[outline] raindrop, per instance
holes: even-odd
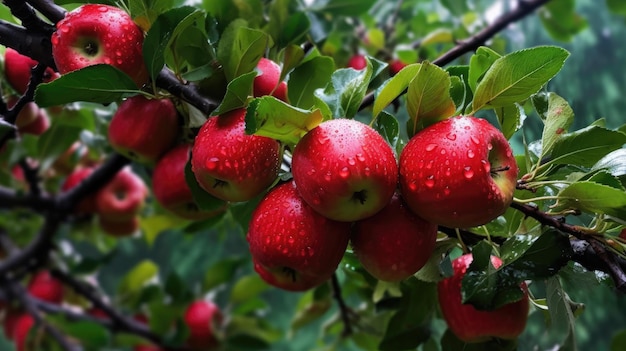
[[[311,170],[307,171],[307,175],[312,176],[316,173],[316,170],[314,169],[309,169]]]
[[[347,161],[349,165],[353,165],[352,166],[356,164],[356,162],[354,158],[353,157],[349,157]]]
[[[450,190],[448,186],[446,186],[444,190],[444,195],[448,196],[449,194],[450,196]]]
[[[362,154],[358,153],[356,156],[357,158],[360,162],[364,162],[366,160],[364,156]]]
[[[476,137],[472,135],[473,136],[470,136],[471,141],[475,144],[478,145],[479,145],[479,141]]]
[[[288,241],[289,244],[294,244],[295,240],[296,239],[292,236],[289,236]]]
[[[456,134],[452,133],[448,133],[446,136],[446,138],[453,141],[456,140],[456,136],[457,138]]]
[[[339,174],[341,178],[345,179],[349,177],[350,176],[350,172],[348,168],[347,167],[343,167],[340,171]]]
[[[426,151],[430,151],[428,152],[435,150],[433,149],[437,148],[437,145],[435,144],[428,144],[426,147]]]
[[[364,172],[365,176],[369,176],[371,172],[369,167],[366,167],[364,170]]]
[[[475,157],[475,155],[474,151],[470,149],[470,150],[467,151],[467,157],[471,159]]]
[[[412,181],[414,182],[412,182],[409,184],[409,188],[411,191],[415,191],[417,190],[417,186],[416,182]]]
[[[485,171],[485,172],[489,173],[491,168],[491,167],[490,163],[485,160],[481,160],[481,162]]]
[[[474,173],[474,171],[470,168],[472,167],[466,166],[464,169],[464,175],[466,179],[471,179],[473,177]]]
[[[445,155],[446,154],[446,150],[445,149],[441,149],[440,153],[441,155]]]
[[[487,146],[488,150],[492,150],[493,149],[493,145],[490,143],[489,142]]]
[[[434,177],[435,176],[432,175],[428,176],[424,184],[425,184],[426,187],[431,188],[435,185],[435,182]]]
[[[329,172],[327,172],[324,177],[325,180],[327,181],[331,181],[331,176],[333,175]]]
[[[219,163],[219,159],[215,157],[211,157],[213,158],[209,158],[206,162],[206,166],[208,170],[215,170],[217,167]]]

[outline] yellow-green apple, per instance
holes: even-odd
[[[225,206],[214,211],[206,211],[200,210],[193,197],[192,191],[187,183],[185,176],[185,168],[189,160],[191,146],[186,144],[182,144],[173,148],[167,152],[158,160],[152,174],[152,190],[155,198],[165,209],[185,219],[195,220],[206,219],[218,215],[226,210]]]
[[[96,193],[96,210],[99,215],[101,220],[103,219],[107,222],[122,222],[126,223],[132,220],[140,210],[144,203],[145,199],[148,194],[148,190],[142,179],[127,166],[123,168],[103,187]]]
[[[188,346],[194,349],[200,349],[205,350],[215,348],[218,344],[218,339],[216,336],[216,330],[220,328],[220,325],[223,321],[223,316],[218,306],[213,301],[200,300],[196,300],[186,307],[184,314],[183,319],[189,330],[189,334],[186,342]]]
[[[355,55],[351,56],[349,60],[348,59],[347,67],[352,68],[356,70],[361,70],[366,68],[367,66],[367,62],[365,56],[361,54],[353,54]]]
[[[107,64],[116,67],[132,78],[139,88],[148,80],[148,73],[143,61],[142,49],[144,34],[142,30],[124,10],[111,6],[100,4],[84,4],[66,14],[65,18],[57,23],[56,30],[51,37],[53,57],[58,70],[62,74],[96,64]]]
[[[266,195],[253,212],[247,235],[249,246],[255,269],[262,279],[274,286],[291,291],[304,291],[322,284],[330,278],[340,262],[347,247],[351,223],[334,221],[317,213],[300,196],[293,181],[289,181],[274,188]]]
[[[98,223],[100,227],[104,233],[116,237],[122,237],[129,236],[135,233],[139,228],[139,220],[136,215],[134,217],[122,219],[99,216],[98,219]]]
[[[20,94],[24,94],[26,91],[31,78],[31,69],[39,63],[28,56],[23,55],[11,48],[7,48],[5,52],[4,70],[6,78],[10,85]],[[44,73],[43,82],[49,82],[55,79],[60,75],[51,68],[47,68]]]
[[[356,221],[371,216],[387,205],[394,193],[397,185],[398,171],[395,155],[390,146],[380,134],[364,123],[349,119],[336,119],[323,122],[311,130],[298,142],[293,153],[292,168],[293,178],[301,195],[307,203],[319,213],[331,219],[341,221]]]
[[[28,351],[27,344],[28,334],[35,325],[35,321],[33,317],[29,314],[25,312],[16,317],[12,335],[17,351]]]
[[[177,111],[170,99],[149,99],[140,94],[123,101],[112,118],[108,130],[108,136],[110,144],[115,150],[133,160],[142,163],[154,163],[159,157],[173,146],[179,134],[180,129]]]
[[[250,200],[265,191],[277,178],[281,160],[281,148],[277,141],[267,137],[245,134],[245,109],[237,109],[218,116],[210,117],[202,126],[196,137],[192,151],[191,162],[193,172],[200,186],[211,195],[226,201],[238,202]]]
[[[453,275],[440,281],[438,285],[438,296],[442,314],[450,330],[461,340],[468,343],[486,341],[492,338],[509,339],[516,339],[525,329],[529,308],[529,300],[526,283],[521,283],[520,288],[525,292],[522,299],[493,310],[478,310],[470,304],[463,304],[461,289],[462,280],[473,259],[472,254],[466,254],[452,260]],[[491,263],[497,270],[502,264],[502,260],[492,255]]]
[[[82,168],[77,168],[71,173],[67,176],[61,188],[62,191],[67,191],[73,188],[79,184],[85,179],[94,171],[94,167],[80,167]],[[95,194],[89,194],[80,201],[76,206],[74,210],[77,214],[90,214],[96,212],[96,198]]]
[[[387,206],[373,216],[355,222],[351,236],[351,244],[354,252],[365,270],[377,279],[385,281],[398,281],[408,278],[424,266],[433,253],[435,246],[437,234],[437,225],[426,221],[411,212],[397,192]]]
[[[518,168],[510,146],[502,133],[486,120],[469,116],[457,116],[431,125],[420,131],[407,143],[400,156],[399,168],[401,193],[411,210],[426,220],[448,227],[471,227],[486,224],[505,212],[512,200],[518,173]]]
[[[271,95],[286,102],[287,88],[286,82],[280,82],[281,68],[277,63],[269,59],[263,57],[259,61],[256,68],[258,75],[254,78],[253,87],[253,96],[258,97],[267,95]]]
[[[41,270],[33,275],[28,285],[28,292],[33,296],[41,300],[55,304],[61,304],[64,296],[64,288],[62,283],[51,275],[49,271],[45,270]]]

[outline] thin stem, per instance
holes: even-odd
[[[352,327],[350,317],[350,311],[345,302],[342,295],[341,291],[341,287],[336,273],[334,273],[331,280],[331,285],[334,299],[336,300],[340,311],[341,316],[344,326],[342,333],[342,337],[349,337],[352,333]]]

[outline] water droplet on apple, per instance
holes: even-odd
[[[446,195],[446,196],[450,195],[450,190],[448,186],[447,185],[444,189],[444,195]]]
[[[416,191],[417,189],[417,185],[415,181],[411,182],[409,185],[409,189],[412,191]]]
[[[356,163],[355,159],[353,157],[349,157],[347,160],[348,164],[354,166]]]
[[[485,171],[485,172],[489,173],[491,168],[491,167],[490,163],[485,160],[481,160],[481,164],[482,164]]]
[[[330,139],[326,137],[321,137],[317,139],[317,142],[322,145],[323,145]]]
[[[366,160],[364,156],[360,153],[359,152],[356,156],[358,160],[358,161],[363,162]]]
[[[479,145],[479,141],[477,137],[476,139],[476,137],[472,135],[471,137],[470,135],[470,139],[474,144]]]
[[[456,136],[457,138],[456,134],[451,132],[452,133],[448,133],[446,136],[446,138],[453,141],[456,140]]]
[[[365,176],[369,176],[371,173],[371,171],[369,167],[366,167],[364,170],[364,172]]]
[[[307,175],[312,176],[316,173],[316,170],[314,169],[309,169],[311,170],[307,171]]]
[[[228,159],[224,161],[224,165],[225,167],[231,169],[229,168],[233,168],[232,167],[230,160],[229,161]]]
[[[219,163],[219,158],[213,157],[211,158],[209,158],[206,162],[206,168],[209,170],[215,170],[217,167]]]
[[[429,175],[431,176],[428,176],[424,184],[425,184],[425,186],[432,189],[435,184],[434,176],[433,175]]]
[[[311,247],[307,247],[307,249],[309,257],[312,257],[313,256],[315,252],[313,248]]]
[[[110,58],[106,57],[104,59],[104,63],[109,65],[113,62],[112,61]]]
[[[464,166],[464,177],[467,179],[471,179],[473,177],[474,173],[470,166],[466,166],[465,168]]]
[[[441,149],[440,153],[441,155],[445,155],[446,154],[446,150],[445,149]]]
[[[433,143],[426,145],[426,151],[432,151],[437,148],[437,145]]]
[[[345,179],[349,177],[350,175],[350,171],[347,167],[343,167],[340,171],[339,174],[341,178]]]
[[[470,150],[467,151],[467,157],[471,159],[475,157],[475,155],[474,151],[470,149]]]
[[[507,159],[508,158],[512,156],[512,152],[509,150],[507,150],[506,155]]]
[[[271,238],[268,236],[266,236],[265,239],[265,244],[268,245],[271,243]]]
[[[105,6],[100,6],[99,8],[98,6],[98,11],[103,12],[101,13],[105,13],[108,12],[108,8]]]
[[[490,143],[488,143],[487,147],[489,151],[493,149],[493,145]]]
[[[446,177],[447,176],[450,176],[451,174],[451,169],[449,168],[447,168],[445,172]]]
[[[331,178],[332,174],[329,172],[328,172],[324,175],[324,179],[327,181],[331,181],[332,177]]]
[[[426,169],[430,169],[432,168],[434,164],[434,160],[430,160],[428,164],[426,165]]]
[[[64,27],[63,25],[60,29],[61,32],[64,33],[69,33],[70,31],[70,26],[66,25]]]
[[[288,242],[289,244],[293,244],[295,243],[295,239],[294,237],[290,235],[288,238]]]

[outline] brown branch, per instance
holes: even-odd
[[[28,3],[52,22],[56,23],[65,17],[66,13],[65,9],[57,5],[51,0],[26,0],[27,4]]]
[[[194,84],[182,84],[173,73],[169,69],[165,68],[157,75],[156,84],[157,86],[169,92],[173,95],[189,103],[207,116],[216,109],[219,104],[220,103],[202,95]]]
[[[14,49],[23,55],[28,56],[41,63],[49,67],[56,68],[56,66],[52,57],[52,47],[49,34],[37,33],[32,33],[28,31],[23,27],[13,24],[3,20],[0,20],[0,44]]]
[[[11,9],[11,13],[16,17],[19,18],[23,26],[32,31],[36,31],[46,33],[51,33],[54,31],[54,27],[47,23],[41,20],[37,15],[33,8],[27,3],[22,0],[4,0],[5,5]]]
[[[333,297],[337,302],[340,312],[341,318],[343,322],[344,328],[343,326],[342,337],[349,337],[352,333],[352,327],[350,317],[350,311],[345,302],[342,295],[341,288],[339,283],[338,278],[336,273],[334,273],[331,280],[331,286],[333,294]]]

